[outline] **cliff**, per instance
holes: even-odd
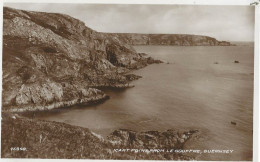
[[[137,69],[152,63],[160,63],[160,61],[138,54],[132,47],[107,34],[97,32],[89,28],[82,22],[67,15],[61,14],[38,12],[24,11],[5,7],[3,14],[3,85],[2,110],[7,111],[26,111],[43,110],[78,104],[86,104],[90,102],[107,98],[108,96],[101,91],[92,87],[104,86],[113,87],[128,87],[129,78],[124,74],[132,69]]]
[[[39,158],[48,159],[52,158],[67,159],[128,159],[135,160],[133,159],[158,160],[176,160],[180,159],[185,160],[192,160],[193,158],[181,153],[167,152],[167,150],[179,149],[183,149],[185,142],[197,134],[197,130],[168,130],[164,132],[152,131],[138,133],[130,130],[117,130],[112,133],[106,138],[104,138],[92,132],[88,129],[57,122],[45,121],[25,118],[11,113],[3,114],[2,115],[1,158]],[[157,149],[164,150],[164,152],[153,152],[152,149]],[[136,152],[131,149],[145,150],[142,152]]]
[[[195,35],[175,34],[147,34],[127,33],[110,33],[111,36],[117,37],[117,39],[130,45],[160,45],[181,46],[229,46],[234,45],[229,42],[225,41],[219,41],[214,38],[206,36]]]

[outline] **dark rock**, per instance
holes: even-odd
[[[197,132],[197,130],[181,131],[183,132],[181,132],[177,130],[168,130],[164,132],[153,131],[143,132],[136,132],[129,130],[121,129],[115,131],[107,138],[112,144],[117,145],[121,147],[127,147],[131,148],[133,146],[136,148],[163,148],[180,149],[182,148],[184,144],[192,135],[193,134]]]
[[[239,63],[239,61],[235,60],[234,63]]]
[[[157,64],[162,63],[164,62],[160,60],[156,60],[151,57],[148,57],[147,59],[147,63],[150,64],[155,64],[153,63]]]
[[[149,55],[145,53],[138,53],[140,57],[145,57]]]
[[[141,78],[143,77],[133,74],[126,74],[125,76],[127,80],[131,81],[136,80],[140,78]]]
[[[2,113],[1,157],[4,158],[31,158],[54,159],[58,158],[61,159],[121,159],[128,160],[132,159],[159,160],[175,160],[180,159],[182,160],[195,159],[186,155],[178,153],[178,154],[163,152],[151,154],[144,152],[140,153],[128,152],[115,152],[114,148],[131,149],[131,148],[138,149],[147,149],[147,150],[155,148],[168,149],[181,149],[187,140],[192,137],[192,131],[187,131],[179,134],[178,131],[169,130],[164,132],[153,131],[143,132],[136,132],[124,129],[114,131],[107,139],[97,134],[90,131],[89,129],[58,122],[46,121],[22,117],[16,114],[8,113]],[[14,144],[18,147],[26,148],[26,151],[11,151],[10,149]]]

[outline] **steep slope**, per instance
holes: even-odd
[[[234,45],[229,42],[225,41],[219,41],[214,38],[206,36],[181,34],[147,34],[127,33],[111,33],[111,35],[113,35],[119,39],[121,41],[126,43],[130,45],[161,45],[182,46],[229,46]]]
[[[150,63],[159,62],[150,58],[146,58],[139,54],[130,46],[109,35],[97,32],[85,26],[83,22],[66,15],[53,13],[35,12],[19,10],[4,7],[3,48],[3,110],[14,111],[41,110],[86,103],[93,101],[108,98],[102,91],[90,87],[98,86],[127,87],[129,78],[123,74],[131,69],[135,69],[143,67]]]
[[[115,130],[108,138],[104,138],[92,132],[88,129],[57,122],[34,120],[9,113],[7,114],[3,113],[2,117],[1,158],[41,158],[78,159],[130,159],[135,160],[133,159],[171,160],[176,159],[189,160],[193,158],[181,153],[167,152],[167,150],[175,150],[182,149],[186,142],[196,134],[197,130],[168,130],[164,132],[153,131],[145,132],[136,132],[128,130]],[[153,149],[158,150],[165,150],[162,152],[152,152]],[[137,153],[136,150],[145,150]]]

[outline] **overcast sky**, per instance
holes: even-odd
[[[219,40],[236,41],[253,41],[254,37],[254,7],[250,6],[205,6],[199,5],[195,6],[187,5],[131,5],[95,4],[42,4],[25,3],[21,4],[15,3],[5,3],[4,6],[27,10],[64,13],[81,20],[89,27],[97,31],[104,32],[133,33],[160,33],[183,34],[189,34],[206,35],[214,37]]]

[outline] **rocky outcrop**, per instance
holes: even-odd
[[[234,45],[229,42],[225,41],[219,41],[214,38],[206,36],[195,35],[175,34],[147,34],[127,33],[110,33],[119,40],[126,43],[130,45],[160,45],[181,46],[229,46]]]
[[[185,131],[182,132],[177,130],[168,130],[164,132],[155,131],[141,132],[135,132],[130,130],[120,129],[122,130],[117,130],[112,133],[108,138],[112,144],[119,146],[119,148],[133,148],[131,147],[138,148],[153,148],[162,149],[166,148],[171,149],[175,148],[176,149],[181,149],[184,143],[190,138],[192,134],[197,132],[197,130],[193,130]]]
[[[108,34],[97,32],[89,28],[82,22],[69,16],[61,14],[25,11],[4,7],[3,48],[3,94],[2,103],[4,111],[25,111],[42,110],[56,108],[62,106],[70,106],[76,104],[85,104],[91,101],[101,100],[107,98],[105,94],[99,90],[89,87],[98,87],[102,86],[123,88],[130,87],[128,82],[132,80],[123,74],[133,69],[141,68],[152,63],[159,63],[160,61],[140,55],[129,45]]]
[[[165,160],[192,160],[193,158],[183,154],[166,151],[173,150],[183,149],[185,142],[192,138],[193,134],[197,132],[196,130],[187,131],[169,130],[162,132],[153,131],[143,132],[136,132],[129,130],[116,130],[106,138],[92,132],[89,129],[70,125],[62,123],[49,121],[44,121],[25,118],[15,114],[7,113],[3,113],[2,116],[1,158],[39,158],[50,159],[54,158],[65,159],[126,159]],[[153,152],[153,150],[159,150],[164,150],[165,151]],[[136,150],[140,150],[137,154]]]

